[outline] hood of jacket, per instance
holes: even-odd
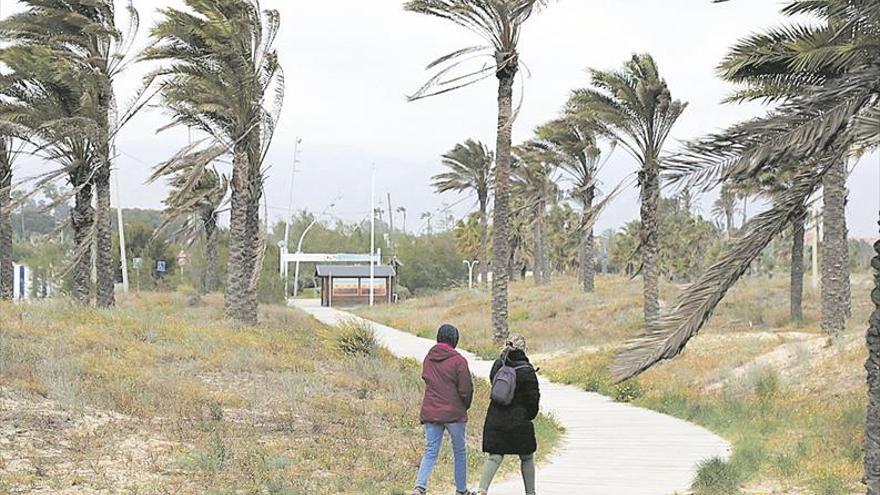
[[[439,363],[460,355],[456,350],[446,343],[438,343],[432,347],[426,356],[428,360]]]

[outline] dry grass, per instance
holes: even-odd
[[[396,359],[379,349],[356,355],[342,351],[344,329],[325,328],[304,314],[286,308],[264,307],[258,328],[236,329],[223,322],[220,300],[212,297],[200,307],[187,307],[184,296],[172,294],[144,294],[125,300],[113,311],[82,309],[60,301],[28,306],[0,306],[0,493],[27,494],[395,494],[411,488],[421,453],[422,433],[417,418],[422,386],[416,362]],[[472,473],[482,462],[478,436],[486,405],[487,386],[480,382],[471,419]],[[447,449],[434,477],[439,486],[451,485],[451,460]],[[559,433],[552,420],[541,418],[546,444],[552,444]]]
[[[860,491],[862,434],[865,408],[863,366],[865,351],[862,343],[869,307],[869,278],[862,276],[853,278],[854,315],[844,336],[830,340],[818,329],[819,294],[808,286],[804,303],[806,321],[794,324],[788,320],[788,287],[786,277],[745,279],[732,290],[702,334],[692,342],[681,357],[657,367],[636,380],[617,387],[609,383],[607,369],[616,347],[641,330],[640,282],[614,277],[600,277],[595,294],[580,294],[573,279],[559,279],[547,287],[535,288],[530,281],[514,283],[511,295],[511,331],[525,334],[544,371],[552,378],[696,422],[731,440],[736,448],[730,467],[738,473],[737,483],[748,493],[767,493],[840,495]],[[485,293],[460,290],[394,306],[365,311],[361,314],[416,333],[430,333],[440,321],[449,321],[463,328],[463,345],[485,355],[493,355],[489,317],[489,298]],[[670,301],[678,288],[666,285],[661,292]]]

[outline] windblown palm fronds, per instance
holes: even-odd
[[[284,94],[284,80],[274,43],[281,22],[276,10],[262,10],[258,0],[185,0],[186,9],[166,8],[160,10],[162,19],[151,31],[157,42],[143,53],[142,59],[159,61],[167,64],[161,71],[163,105],[171,115],[171,123],[162,129],[186,125],[210,137],[201,150],[187,148],[178,156],[185,158],[159,167],[155,174],[171,173],[191,186],[197,184],[207,165],[223,154],[232,155],[230,249],[224,313],[228,318],[249,324],[257,321],[256,281],[259,275],[258,264],[265,249],[265,240],[260,231],[259,204],[263,187],[263,163],[274,133]]]
[[[41,87],[57,94],[76,87],[82,97],[72,105],[63,108],[63,118],[79,120],[78,126],[61,125],[58,116],[40,123],[42,139],[47,137],[47,129],[54,127],[52,138],[43,144],[58,151],[55,141],[65,139],[64,133],[81,135],[84,129],[94,134],[84,144],[90,148],[93,171],[79,174],[79,178],[95,189],[95,205],[94,222],[88,221],[89,228],[93,228],[97,277],[96,302],[101,308],[115,304],[114,287],[116,279],[111,250],[110,192],[111,156],[112,142],[119,129],[145,105],[148,99],[149,77],[123,112],[118,112],[114,95],[114,79],[133,62],[132,47],[139,25],[138,14],[130,1],[126,5],[129,23],[125,32],[118,30],[114,0],[86,0],[64,1],[22,0],[25,9],[0,22],[0,36],[11,42],[4,58],[18,58],[18,77],[31,82],[18,88],[25,93],[34,89],[39,94]],[[73,190],[84,202],[91,193],[84,190],[82,184],[76,184]],[[56,170],[46,175],[44,179],[62,174]],[[81,136],[70,136],[71,141],[82,140]],[[67,158],[83,164],[81,157]],[[84,303],[89,298],[81,297]]]
[[[448,20],[473,32],[483,39],[484,44],[472,46],[457,50],[436,59],[427,66],[427,70],[436,70],[435,74],[417,91],[409,99],[414,100],[450,92],[502,73],[514,74],[519,70],[518,45],[522,27],[535,11],[547,4],[549,0],[410,0],[404,5],[407,10]],[[464,68],[468,63],[483,60],[477,68]]]
[[[660,193],[661,151],[672,128],[688,104],[673,99],[665,81],[660,75],[657,65],[649,54],[636,54],[626,62],[621,70],[611,71],[590,70],[592,87],[573,91],[567,106],[567,113],[574,118],[590,122],[598,134],[607,138],[630,154],[640,165],[638,180],[641,191],[641,248],[644,284],[644,316],[648,325],[653,326],[659,317],[659,287],[657,215]]]
[[[824,173],[836,157],[829,157],[822,162],[805,165],[799,175],[793,179],[791,186],[775,197],[772,208],[751,219],[743,228],[743,232],[731,242],[720,259],[675,299],[668,312],[663,315],[657,328],[632,341],[620,353],[612,369],[613,379],[620,381],[633,377],[661,361],[673,358],[681,352],[689,340],[699,332],[726,293],[747,270],[752,261],[757,258],[769,242],[789,225],[793,216],[803,209],[806,202],[819,184]]]
[[[510,207],[511,131],[517,113],[513,108],[513,84],[520,67],[518,44],[523,25],[537,10],[547,4],[549,0],[410,0],[405,3],[406,10],[440,18],[470,30],[484,40],[482,44],[457,50],[433,61],[427,69],[437,71],[419,90],[409,97],[410,101],[445,93],[470,85],[494,75],[498,81],[498,106],[494,202],[492,284],[492,323],[496,341],[503,344],[508,335],[508,283],[511,260],[509,227]],[[477,62],[485,60],[475,68],[464,68],[470,62]]]
[[[594,289],[595,269],[595,244],[592,226],[598,218],[599,210],[593,206],[598,192],[598,173],[601,166],[601,151],[596,140],[596,131],[591,121],[568,116],[564,116],[540,126],[536,131],[538,143],[557,155],[558,166],[569,174],[574,186],[571,195],[582,208],[577,232],[579,237],[579,252],[578,259],[580,284],[585,292],[590,292]]]
[[[795,92],[768,116],[735,126],[726,132],[691,143],[684,154],[673,160],[672,174],[676,180],[687,181],[690,186],[714,187],[721,179],[755,177],[781,166],[798,168],[790,186],[772,195],[773,207],[752,220],[719,261],[696,283],[681,294],[659,328],[634,341],[619,355],[614,370],[615,379],[620,380],[635,376],[658,362],[676,356],[708,319],[728,289],[734,284],[757,254],[782,230],[814,191],[831,165],[855,150],[866,151],[877,131],[867,130],[875,121],[880,100],[880,50],[851,50],[852,46],[868,47],[877,45],[880,33],[880,2],[876,0],[794,0],[784,10],[793,14],[808,12],[823,17],[835,34],[816,44],[810,54],[801,54],[788,61],[806,70],[826,68],[829,75],[807,91]],[[880,489],[880,466],[874,465],[876,481]],[[763,53],[756,47],[755,60]],[[873,57],[867,64],[865,56]]]
[[[458,192],[472,190],[476,193],[478,201],[480,229],[480,241],[478,269],[484,284],[487,280],[488,264],[488,204],[492,182],[494,157],[492,152],[482,143],[469,139],[462,143],[458,144],[442,157],[442,163],[448,170],[432,177],[434,189],[441,193],[453,191]]]

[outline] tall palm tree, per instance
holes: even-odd
[[[31,40],[28,34],[19,36],[20,31],[32,28],[28,22],[32,13],[21,17],[13,16],[0,22],[0,31],[12,42],[0,51],[0,59],[10,71],[2,77],[2,91],[4,98],[0,106],[0,117],[13,135],[30,145],[40,158],[57,166],[39,177],[33,189],[37,190],[61,177],[66,177],[71,187],[70,195],[74,196],[74,208],[70,211],[75,247],[72,258],[72,295],[80,303],[89,304],[92,296],[91,279],[91,257],[94,235],[93,185],[96,167],[94,139],[98,135],[90,107],[94,101],[90,94],[88,70],[68,57],[51,57],[46,55],[51,51],[40,42]]]
[[[0,138],[0,300],[11,300],[13,296],[14,273],[12,264],[13,244],[13,230],[11,212],[11,195],[13,171],[12,166],[12,140],[4,136]]]
[[[619,380],[634,376],[661,361],[675,357],[700,330],[729,289],[773,238],[780,233],[822,183],[823,177],[832,167],[852,154],[880,149],[880,52],[876,48],[880,42],[880,0],[790,0],[782,11],[789,15],[810,15],[824,22],[807,25],[793,25],[772,31],[764,36],[779,39],[779,43],[766,42],[757,45],[754,59],[771,58],[778,64],[804,70],[785,77],[768,78],[768,83],[784,87],[804,74],[829,74],[811,83],[810,91],[786,99],[768,116],[746,122],[720,135],[711,136],[689,146],[689,158],[678,163],[676,172],[690,177],[690,186],[717,182],[717,178],[753,176],[780,163],[795,167],[791,187],[773,197],[773,206],[751,220],[742,234],[698,281],[683,291],[658,330],[633,341],[621,352],[613,369],[615,378]],[[875,247],[877,255],[871,262],[877,276],[871,298],[874,308],[866,335],[868,357],[865,364],[868,399],[864,444],[865,481],[869,495],[880,495],[880,272],[880,246],[880,242]]]
[[[551,281],[552,269],[550,265],[548,243],[545,221],[548,208],[556,202],[559,191],[555,175],[557,167],[554,156],[538,143],[530,142],[515,148],[516,163],[513,168],[512,193],[523,201],[522,207],[527,215],[531,219],[533,247],[533,264],[534,280],[537,285],[545,285]]]
[[[473,190],[477,196],[479,208],[480,230],[479,269],[480,277],[484,284],[487,280],[488,250],[488,204],[492,178],[494,157],[491,151],[482,143],[469,139],[462,143],[458,144],[442,157],[442,163],[449,171],[433,176],[433,186],[440,193],[452,191],[459,192]]]
[[[211,163],[224,154],[232,154],[230,242],[224,309],[226,318],[247,324],[257,323],[257,283],[260,272],[259,265],[266,241],[260,227],[259,210],[263,186],[263,162],[272,138],[283,98],[283,77],[274,43],[280,25],[279,13],[274,10],[261,10],[259,0],[185,0],[186,9],[165,8],[160,11],[161,19],[151,32],[157,43],[143,53],[142,59],[167,62],[160,76],[164,82],[162,93],[164,105],[173,118],[170,126],[188,126],[203,132],[211,141],[199,152],[183,153],[191,158],[178,164],[197,176]],[[179,167],[166,164],[165,169],[169,172]]]
[[[651,328],[656,327],[659,315],[658,221],[657,214],[660,196],[660,156],[665,142],[674,124],[688,104],[673,99],[665,81],[660,75],[657,65],[650,54],[636,54],[624,64],[622,70],[612,71],[591,70],[592,87],[574,91],[568,104],[568,112],[576,117],[593,122],[599,132],[613,140],[634,158],[640,165],[638,178],[641,191],[641,205],[640,209],[642,270],[644,285],[644,314],[647,326]]]
[[[111,113],[115,112],[113,82],[132,60],[128,56],[138,25],[138,15],[130,0],[126,6],[130,20],[125,35],[117,28],[115,0],[77,0],[63,1],[21,0],[26,9],[4,20],[2,29],[14,44],[40,48],[44,57],[64,60],[85,78],[80,83],[88,102],[80,106],[78,117],[89,120],[93,133],[90,140],[95,167],[91,179],[95,192],[95,206],[94,238],[96,258],[96,303],[100,308],[114,305],[115,268],[112,261],[110,205],[111,143],[121,124],[128,121],[143,105],[144,90],[139,91],[131,107],[125,110],[117,122],[112,122]]]
[[[219,210],[228,191],[228,178],[212,168],[205,170],[195,182],[191,182],[193,176],[186,171],[174,175],[169,182],[171,189],[165,201],[166,209],[166,217],[161,227],[163,227],[180,218],[188,217],[179,232],[190,244],[203,233],[205,245],[205,270],[202,275],[202,290],[207,293],[216,291],[219,287],[218,270],[218,224]]]
[[[597,194],[597,175],[600,164],[601,151],[596,141],[595,132],[589,121],[568,117],[563,117],[540,126],[536,131],[537,139],[559,156],[559,166],[570,175],[574,183],[571,195],[581,205],[581,216],[579,228],[579,253],[578,260],[580,285],[585,292],[592,292],[595,284],[595,241],[593,227],[595,212],[593,204]]]
[[[513,107],[513,84],[519,68],[518,43],[524,23],[548,0],[408,0],[404,6],[407,10],[448,20],[477,34],[485,44],[457,50],[432,62],[427,68],[442,67],[411,99],[416,99],[452,91],[495,75],[498,81],[497,104],[498,108],[493,220],[493,232],[492,323],[496,341],[503,342],[508,337],[508,304],[509,222],[510,208],[509,199],[512,129],[516,114]],[[450,73],[469,59],[479,56],[489,56],[493,62],[475,70],[459,75]]]
[[[713,204],[712,212],[715,217],[721,219],[724,223],[724,228],[728,237],[733,235],[735,228],[734,216],[736,211],[736,191],[728,184],[723,184],[721,188],[719,196]]]
[[[792,45],[792,41],[798,41],[797,28],[783,27],[749,37],[734,46],[720,66],[722,78],[746,86],[730,97],[728,101],[742,101],[761,100],[769,102],[776,102],[807,93],[813,86],[839,74],[841,68],[832,64],[811,65],[780,63],[780,57],[792,57],[811,49],[808,44]],[[845,330],[846,320],[851,312],[850,298],[848,240],[845,211],[847,192],[846,181],[848,172],[846,159],[832,165],[823,178],[823,235],[821,263],[821,286],[822,328],[829,334],[838,335]],[[828,13],[828,28],[817,33],[822,40],[829,35],[834,26],[847,22],[844,18],[836,19],[832,11]]]

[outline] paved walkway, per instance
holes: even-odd
[[[541,410],[552,414],[564,427],[566,431],[561,443],[547,463],[539,468],[537,493],[541,495],[669,495],[676,492],[687,493],[699,462],[715,456],[727,457],[729,450],[728,443],[702,428],[675,418],[625,404],[614,402],[600,395],[586,392],[574,387],[552,383],[541,378]],[[371,323],[381,343],[397,356],[422,360],[434,342],[333,309],[320,307],[318,301],[299,300],[294,304],[325,324],[334,325],[353,319]],[[491,495],[520,495],[524,492],[518,476],[492,486]],[[475,376],[487,378],[492,363],[465,352]]]

